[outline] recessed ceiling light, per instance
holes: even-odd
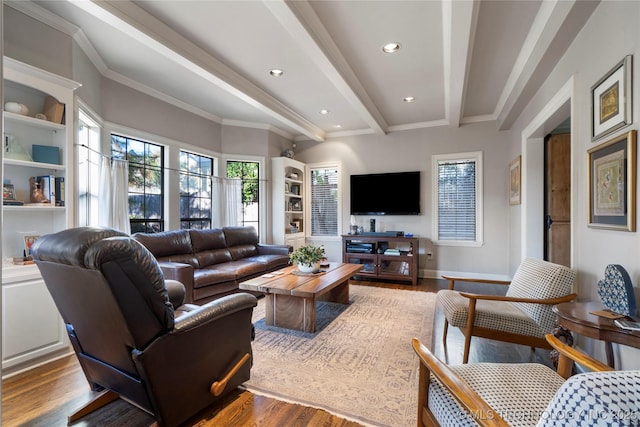
[[[410,103],[415,101],[415,97],[411,96],[408,96],[403,99],[404,102],[406,102]]]
[[[336,124],[332,126],[335,128],[342,128],[342,125],[340,124]]]
[[[384,53],[394,53],[398,51],[400,49],[401,45],[397,42],[393,42],[391,43],[385,44],[382,49]]]
[[[325,109],[321,109],[323,110],[320,110],[320,114],[325,115],[326,115],[330,113],[330,110]]]
[[[280,77],[284,75],[284,71],[280,69],[271,69],[269,72],[270,75],[276,77]]]

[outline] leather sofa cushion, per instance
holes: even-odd
[[[226,249],[207,250],[194,254],[196,260],[198,264],[198,268],[204,268],[227,262],[232,261],[230,250]]]
[[[235,271],[227,269],[218,269],[217,266],[203,268],[194,270],[194,288],[198,288],[226,282],[234,282],[236,278]]]
[[[191,239],[188,230],[175,230],[159,233],[136,233],[132,235],[133,238],[144,245],[156,258],[160,258],[170,256],[188,254],[192,253]],[[174,259],[170,261],[181,262]]]
[[[233,260],[241,260],[258,254],[257,247],[253,244],[246,244],[244,245],[240,245],[229,247],[229,251]]]
[[[193,254],[180,254],[176,255],[173,255],[160,257],[156,257],[158,262],[173,262],[177,263],[190,264],[195,268],[199,268],[198,261]]]
[[[258,235],[256,230],[252,227],[223,227],[222,231],[223,230],[225,237],[227,247],[232,247],[242,245],[251,245],[256,246],[258,243]]]
[[[282,255],[265,254],[263,255],[258,255],[246,258],[247,261],[253,261],[258,262],[265,265],[265,268],[268,270],[278,267],[284,267],[288,265],[289,261],[289,257]]]
[[[264,272],[266,268],[265,264],[258,262],[245,259],[234,261],[216,265],[216,269],[234,272],[236,276],[236,278],[240,279]]]
[[[225,238],[225,235],[221,229],[204,229],[206,230],[191,229],[189,231],[193,253],[195,253],[207,250],[226,249],[227,245]]]

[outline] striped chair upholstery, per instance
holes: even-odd
[[[544,339],[545,334],[551,332],[555,326],[555,317],[550,304],[540,304],[487,300],[479,299],[476,304],[473,331],[466,330],[469,308],[469,299],[455,290],[448,289],[437,292],[437,305],[442,309],[446,319],[443,337],[446,341],[446,331],[449,324],[462,329],[468,342],[472,336],[479,336],[522,344],[526,343],[534,347],[541,346],[548,348]],[[508,287],[507,297],[535,299],[551,299],[570,295],[577,273],[568,267],[533,258],[526,258],[520,265]],[[526,337],[534,337],[534,341],[528,343]],[[491,330],[506,333],[503,337]],[[468,350],[465,356],[465,362],[468,355]]]

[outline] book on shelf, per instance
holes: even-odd
[[[384,251],[384,255],[392,255],[397,256],[401,254],[400,250],[398,249],[393,248],[389,248]]]
[[[65,206],[65,178],[63,177],[55,177],[55,205],[58,206]]]
[[[6,206],[23,206],[24,204],[25,203],[21,200],[9,199],[3,199],[3,205]]]
[[[52,206],[55,204],[56,197],[55,190],[55,176],[46,175],[44,176],[37,176],[36,181],[40,184],[40,188],[44,197],[48,200]]]
[[[22,257],[13,257],[11,262],[15,265],[28,265],[35,264],[35,262],[32,258],[31,256],[26,256]]]

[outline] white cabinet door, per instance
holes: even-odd
[[[31,279],[2,285],[2,309],[3,323],[2,346],[2,368],[5,369],[69,347],[68,339],[63,323],[56,307],[42,279]]]

